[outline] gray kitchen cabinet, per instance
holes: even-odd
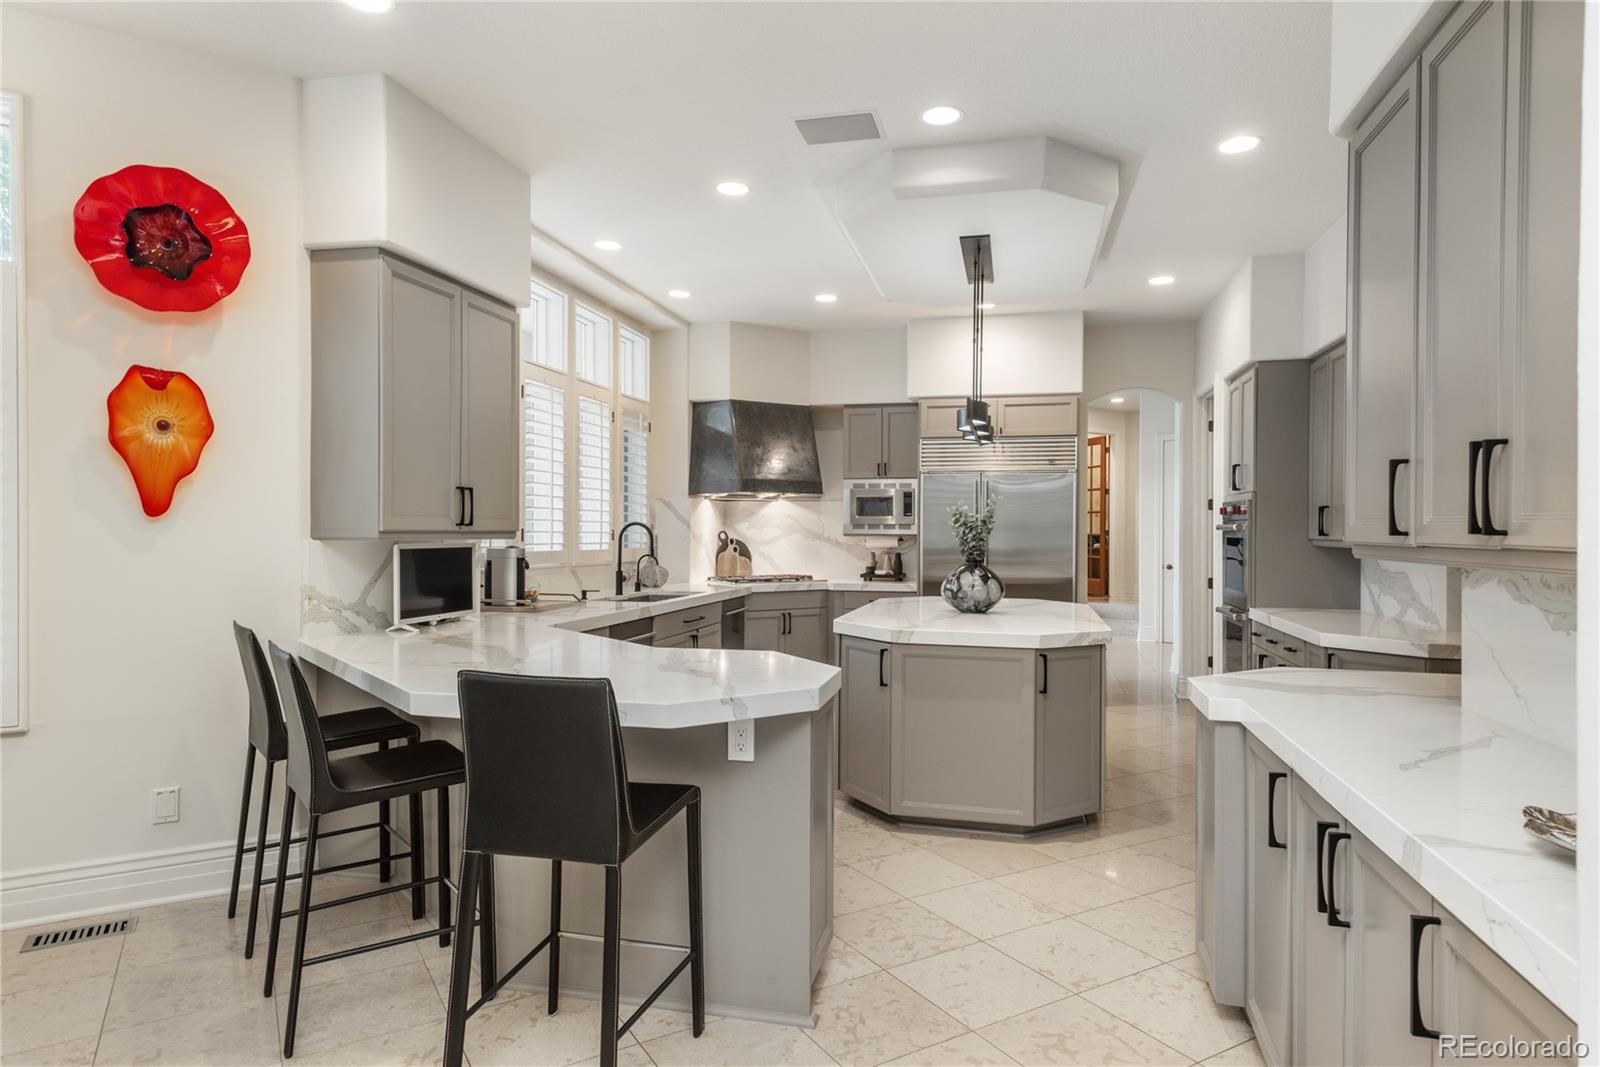
[[[1290,1061],[1308,1067],[1339,1067],[1346,1062],[1343,1053],[1346,944],[1342,928],[1328,921],[1325,853],[1329,834],[1346,830],[1339,814],[1298,777],[1293,780],[1290,798],[1290,850],[1292,909],[1290,996],[1291,1012]]]
[[[1419,72],[1415,64],[1407,70],[1358,129],[1350,148],[1348,192],[1348,393],[1349,411],[1343,539],[1347,543],[1404,544],[1411,523],[1413,423],[1415,401]]]
[[[722,648],[721,635],[721,623],[719,618],[718,622],[699,628],[691,633],[691,647],[707,649],[718,649]]]
[[[715,628],[720,632],[723,605],[719,602],[665,613],[653,616],[652,627],[656,645],[661,647],[666,640],[688,635],[700,630]]]
[[[1255,478],[1257,386],[1257,367],[1250,367],[1226,383],[1228,419],[1228,451],[1225,471],[1227,489],[1230,494],[1255,491]]]
[[[1483,1040],[1576,1042],[1577,1026],[1435,900],[1432,914],[1440,921],[1423,935],[1432,939],[1433,999],[1423,1024],[1446,1035],[1474,1035]],[[1575,1057],[1538,1059],[1539,1063],[1577,1063]],[[1454,1058],[1443,1054],[1441,1060]]]
[[[1434,1042],[1410,1034],[1411,981],[1417,981],[1422,1004],[1430,1002],[1433,973],[1431,958],[1424,953],[1413,975],[1410,956],[1411,915],[1429,915],[1433,901],[1421,887],[1357,831],[1347,830],[1329,838],[1326,860],[1336,919],[1350,923],[1345,930],[1344,1061],[1351,1064],[1426,1065],[1433,1061]]]
[[[1310,410],[1309,535],[1313,541],[1340,543],[1345,505],[1344,469],[1345,465],[1346,367],[1345,350],[1342,345],[1314,359],[1310,369]]]
[[[957,438],[961,436],[957,428],[958,413],[965,407],[965,398],[932,398],[919,401],[920,423],[920,435],[924,438]]]
[[[890,710],[889,645],[846,636],[840,639],[840,659],[843,670],[839,704],[840,730],[839,784],[846,793],[882,811],[889,811]]]
[[[785,634],[785,617],[783,611],[775,609],[747,609],[745,616],[745,649],[755,650],[781,651]]]
[[[478,537],[515,536],[519,523],[518,329],[514,309],[374,248],[314,252],[311,259],[312,329],[311,532],[316,538],[368,538],[393,535],[450,533]]]
[[[841,590],[829,593],[830,609],[829,636],[830,644],[830,653],[837,653],[832,640],[832,622],[843,615],[881,599],[915,595],[911,592],[903,590]],[[830,657],[829,661],[837,664],[837,660]]]
[[[1238,723],[1218,722],[1196,715],[1196,952],[1216,1002],[1239,1007],[1245,1003],[1247,923],[1245,880],[1246,823],[1244,777],[1246,730]]]
[[[1068,395],[1021,396],[991,398],[992,409],[999,434],[1013,437],[1074,435],[1078,432],[1078,397]]]
[[[829,644],[831,617],[827,612],[828,593],[824,590],[751,594],[748,598],[745,619],[745,648],[780,652],[825,663],[831,662]]]
[[[920,415],[916,405],[845,407],[844,412],[844,477],[848,479],[913,478],[917,476],[919,463]]]
[[[1245,1010],[1256,1035],[1262,1055],[1268,1064],[1289,1063],[1289,976],[1291,960],[1289,830],[1289,768],[1252,736],[1246,738],[1245,769],[1247,958]]]
[[[692,647],[692,640],[694,636],[694,631],[688,631],[664,638],[655,637],[652,642],[654,648],[687,648]]]
[[[1034,822],[1050,823],[1101,810],[1103,802],[1104,697],[1101,648],[1095,647],[1048,649],[1036,653],[1039,680],[1034,721],[1035,793]]]
[[[789,610],[788,632],[786,636],[783,651],[791,655],[824,663],[831,662],[829,650],[830,619],[824,607],[809,607]]]

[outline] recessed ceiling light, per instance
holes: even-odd
[[[691,290],[683,289],[671,289],[667,291],[669,296],[678,299],[686,299],[692,296]]]
[[[944,126],[956,123],[964,117],[961,109],[948,105],[938,105],[929,108],[922,113],[921,118],[924,123],[933,126]]]
[[[980,310],[992,310],[996,305],[992,302],[984,302],[977,305]]]
[[[1114,396],[1109,398],[1109,402],[1113,404],[1121,404],[1125,402],[1125,398],[1121,396]]]
[[[836,302],[838,298],[836,294],[828,292],[823,292],[815,295],[814,300],[819,303],[830,304]]]
[[[1258,147],[1261,142],[1261,138],[1257,136],[1248,134],[1241,134],[1230,137],[1218,144],[1217,150],[1224,154],[1237,154],[1250,151]]]
[[[1166,286],[1175,283],[1175,277],[1171,275],[1162,274],[1153,276],[1148,279],[1148,284],[1152,286]]]
[[[721,195],[732,197],[740,197],[746,195],[750,190],[749,184],[741,181],[732,180],[720,182],[716,185],[716,189]]]
[[[361,12],[372,14],[388,13],[394,7],[394,0],[343,0],[347,5]]]
[[[621,249],[622,245],[618,241],[610,239],[601,239],[594,242],[594,247],[599,250],[606,251],[616,251]]]

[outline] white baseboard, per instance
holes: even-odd
[[[1177,680],[1177,687],[1176,691],[1179,698],[1187,700],[1191,697],[1190,679],[1187,677],[1179,677]]]
[[[232,871],[235,843],[225,842],[0,874],[0,929],[38,925],[68,919],[227,893]],[[247,854],[242,880],[248,883],[253,854]],[[298,866],[300,846],[293,846],[290,864]]]

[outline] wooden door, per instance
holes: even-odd
[[[1417,68],[1409,69],[1358,130],[1351,147],[1349,173],[1349,286],[1348,373],[1350,414],[1343,538],[1352,543],[1404,543],[1411,522],[1412,438],[1415,388],[1418,141]]]
[[[520,425],[518,375],[519,318],[511,308],[468,291],[463,298],[461,456],[461,484],[470,487],[469,508],[470,530],[479,537],[514,536],[519,527]]]
[[[1087,595],[1091,598],[1107,598],[1109,593],[1110,558],[1109,499],[1110,446],[1108,436],[1093,435],[1088,438],[1087,459],[1087,562],[1086,567]]]
[[[381,315],[382,449],[382,528],[386,533],[455,531],[464,517],[459,490],[461,290],[449,282],[386,256],[382,261]]]
[[[920,410],[915,406],[898,406],[883,408],[883,453],[884,473],[886,477],[902,479],[915,478],[919,470],[920,429],[921,421]]]
[[[883,409],[878,407],[845,408],[843,417],[844,427],[844,477],[848,479],[873,479],[883,476]]]

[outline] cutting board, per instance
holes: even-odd
[[[714,575],[718,578],[749,576],[752,572],[752,559],[749,547],[745,542],[736,538],[731,538],[725,530],[718,533],[718,546],[714,563]]]

